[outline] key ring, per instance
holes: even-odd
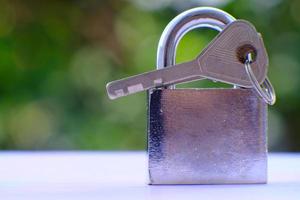
[[[251,65],[252,61],[253,61],[251,53],[248,53],[246,57],[245,64],[245,69],[250,80],[253,86],[259,95],[264,101],[270,105],[272,105],[275,103],[276,99],[276,95],[273,87],[271,83],[268,78],[267,76],[264,81],[261,85],[260,85],[255,76],[252,70]]]

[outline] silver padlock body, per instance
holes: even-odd
[[[267,179],[267,144],[266,140],[267,126],[267,106],[265,102],[258,97],[253,89],[156,89],[149,95],[148,110],[148,142],[149,164],[150,184],[235,184],[258,183],[266,183]]]

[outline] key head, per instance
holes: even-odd
[[[248,88],[253,87],[247,74],[244,66],[247,54],[251,52],[253,60],[251,66],[255,76],[259,83],[261,83],[266,79],[268,64],[268,56],[261,36],[252,24],[243,20],[236,20],[227,26],[206,48],[197,58],[201,73],[201,75],[210,79],[216,80]]]

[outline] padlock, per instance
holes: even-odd
[[[148,92],[148,132],[149,184],[234,184],[267,183],[267,142],[266,138],[267,128],[267,105],[265,101],[258,97],[256,92],[253,88],[247,89],[235,87],[228,89],[191,89],[176,89],[174,85],[167,88],[153,89]],[[181,38],[192,29],[205,27],[220,31],[236,19],[230,15],[218,9],[204,7],[200,7],[183,12],[171,21],[164,30],[159,42],[157,56],[157,65],[158,69],[174,64],[176,48]]]

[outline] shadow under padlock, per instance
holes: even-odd
[[[258,97],[254,89],[235,88],[229,89],[175,89],[175,86],[160,89],[153,89],[148,92],[148,144],[150,184],[224,184],[247,183],[267,183],[267,145],[266,141],[267,125],[267,103],[262,99]],[[196,28],[210,28],[220,31],[236,19],[221,10],[210,8],[195,8],[182,13],[171,21],[163,32],[159,43],[157,55],[157,70],[174,64],[176,48],[181,38],[189,31]]]

